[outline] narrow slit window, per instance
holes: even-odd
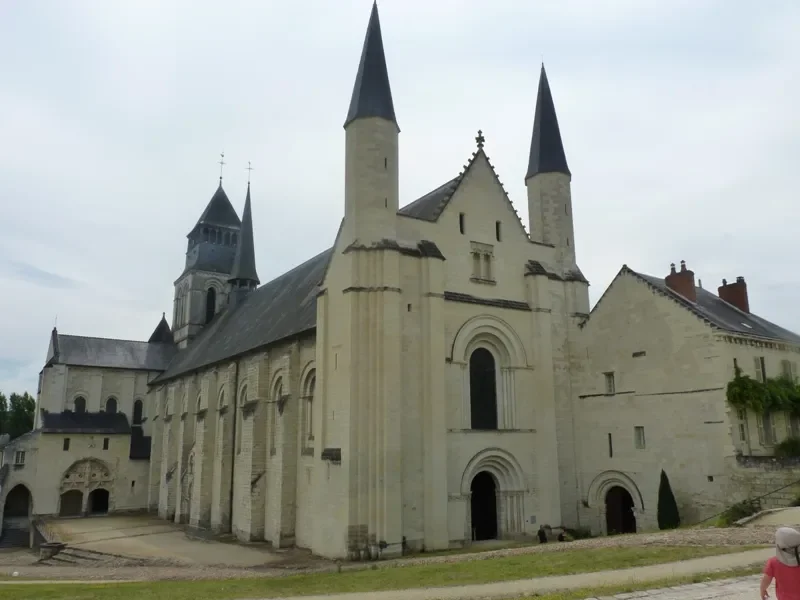
[[[612,434],[608,432],[608,448],[609,458],[613,458],[613,451]]]
[[[501,223],[500,221],[496,221],[495,225],[496,239],[498,242],[501,241]]]
[[[465,233],[465,214],[460,212],[459,217],[459,225],[460,233],[463,234]]]

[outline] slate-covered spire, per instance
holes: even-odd
[[[221,178],[217,189],[198,220],[196,227],[200,225],[217,225],[231,227],[239,227],[240,221],[222,186]]]
[[[253,227],[252,222],[250,190],[250,184],[248,183],[246,199],[242,217],[240,237],[235,256],[234,264],[230,277],[228,281],[236,283],[238,287],[256,287],[260,282],[257,275],[255,260]]]
[[[148,343],[167,343],[171,344],[174,343],[173,334],[167,321],[164,313],[162,313],[162,318],[148,340]]]
[[[538,90],[528,168],[525,180],[540,173],[562,173],[571,175],[567,162],[563,146],[553,100],[544,66],[542,63]]]
[[[385,58],[380,23],[376,1],[373,6],[366,34],[359,66],[352,94],[351,101],[344,127],[348,126],[354,120],[367,117],[380,117],[397,124]]]

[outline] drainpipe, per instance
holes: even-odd
[[[231,477],[229,495],[229,530],[233,534],[233,511],[235,466],[236,458],[237,411],[238,409],[238,392],[239,370],[239,364],[237,358],[235,372],[233,397],[231,402],[233,423],[232,424],[232,444]]]

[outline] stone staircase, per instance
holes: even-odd
[[[7,527],[9,528],[5,528],[1,536],[0,534],[0,548],[4,549],[11,548],[28,548],[30,543],[30,531],[26,529]]]

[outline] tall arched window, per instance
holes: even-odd
[[[307,386],[305,395],[304,418],[304,436],[308,441],[313,440],[313,408],[316,378],[315,375],[315,371],[312,371],[307,380]]]
[[[137,399],[134,403],[133,410],[133,414],[132,421],[133,425],[141,425],[143,420],[143,404],[142,400]]]
[[[86,413],[86,399],[82,396],[77,396],[74,401],[74,413]]]
[[[471,429],[496,430],[498,426],[496,378],[495,360],[491,352],[484,348],[478,348],[471,353],[469,364],[470,379]]]
[[[247,384],[240,390],[238,402],[236,408],[237,418],[236,425],[237,429],[236,434],[236,450],[237,454],[241,453],[242,447],[242,443],[243,413],[242,408],[247,402],[247,395],[248,393]]]
[[[283,396],[283,389],[282,378],[279,378],[275,385],[269,412],[269,440],[270,454],[276,454],[276,448],[277,426],[278,416],[278,404],[281,400]]]
[[[206,313],[205,322],[208,323],[212,320],[215,314],[216,310],[216,289],[212,287],[207,290],[206,297]]]
[[[117,412],[117,401],[114,397],[109,397],[106,403],[105,412],[113,414]]]

